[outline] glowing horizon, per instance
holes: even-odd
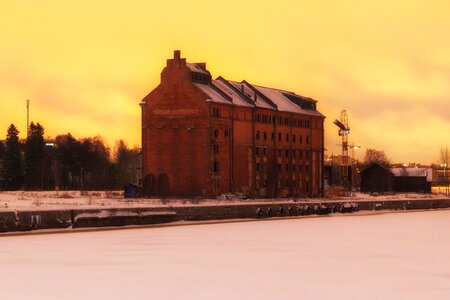
[[[382,149],[393,162],[410,162],[431,163],[439,161],[439,148],[449,146],[448,133],[450,129],[450,40],[446,39],[450,25],[450,3],[446,1],[338,1],[277,1],[275,5],[253,1],[241,2],[234,0],[218,4],[203,0],[193,2],[173,1],[169,3],[133,0],[125,4],[104,0],[68,2],[45,0],[35,2],[20,0],[4,4],[0,16],[0,83],[0,139],[4,139],[9,124],[15,123],[24,138],[26,130],[26,99],[31,101],[31,121],[40,122],[51,137],[69,132],[78,138],[101,135],[112,148],[116,140],[123,139],[131,146],[140,144],[140,100],[159,84],[160,73],[176,48],[190,62],[206,62],[214,78],[220,75],[231,80],[246,80],[254,84],[288,90],[319,100],[318,108],[326,117],[326,147],[329,153],[340,154],[338,130],[332,123],[342,108],[348,111],[351,131],[348,141],[363,147],[355,152],[357,158],[362,158],[367,148]]]

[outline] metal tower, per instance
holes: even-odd
[[[350,128],[348,122],[348,115],[345,109],[340,112],[340,120],[335,119],[334,124],[339,128],[338,135],[342,137],[342,152],[341,167],[342,181],[344,186],[349,186],[348,173],[348,136],[350,133]]]

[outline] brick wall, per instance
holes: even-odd
[[[194,86],[191,80],[191,73],[187,67],[185,60],[178,57],[168,61],[167,67],[162,72],[160,85],[142,100],[142,130],[143,174],[144,194],[160,196],[191,197],[211,194],[210,187],[210,172],[209,151],[208,147],[210,138],[209,104],[206,100],[206,96]]]
[[[230,192],[243,192],[255,197],[302,196],[323,196],[323,117],[299,114],[256,107],[246,107],[236,106],[231,103],[220,103],[208,101],[209,97],[194,85],[193,81],[198,82],[184,60],[175,52],[174,58],[167,61],[167,65],[162,72],[160,85],[144,98],[142,104],[143,190],[146,195],[176,197],[211,197]]]

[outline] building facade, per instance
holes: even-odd
[[[142,118],[143,192],[146,196],[170,197],[211,197],[226,193],[244,193],[254,197],[307,196],[319,196],[323,194],[324,116],[316,109],[317,101],[286,91],[254,85],[246,81],[238,82],[227,80],[222,77],[213,80],[204,63],[187,63],[185,59],[180,57],[180,52],[175,50],[173,59],[169,59],[161,74],[161,83],[141,101]]]
[[[395,178],[394,185],[394,189],[396,192],[400,192],[407,193],[405,192],[426,193],[430,193],[432,192],[431,188],[433,175],[433,170],[430,168],[409,168],[405,167],[403,168],[390,168],[390,171],[394,174]]]
[[[368,193],[381,193],[390,192],[407,193],[411,192],[420,193],[431,193],[432,169],[426,168],[388,168],[376,163],[370,166],[369,166],[361,172],[361,192]]]

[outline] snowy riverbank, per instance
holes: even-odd
[[[154,199],[144,198],[124,199],[123,192],[119,191],[41,191],[35,192],[18,191],[16,192],[0,192],[0,211],[21,210],[69,209],[90,209],[113,208],[154,207],[180,206],[187,205],[206,205],[254,203],[289,202],[304,201],[315,202],[338,201],[373,201],[396,200],[433,199],[449,198],[442,194],[402,194],[371,196],[367,194],[357,193],[349,197],[317,198],[300,198],[292,199],[288,198],[276,199],[232,199],[228,200],[214,199]]]

